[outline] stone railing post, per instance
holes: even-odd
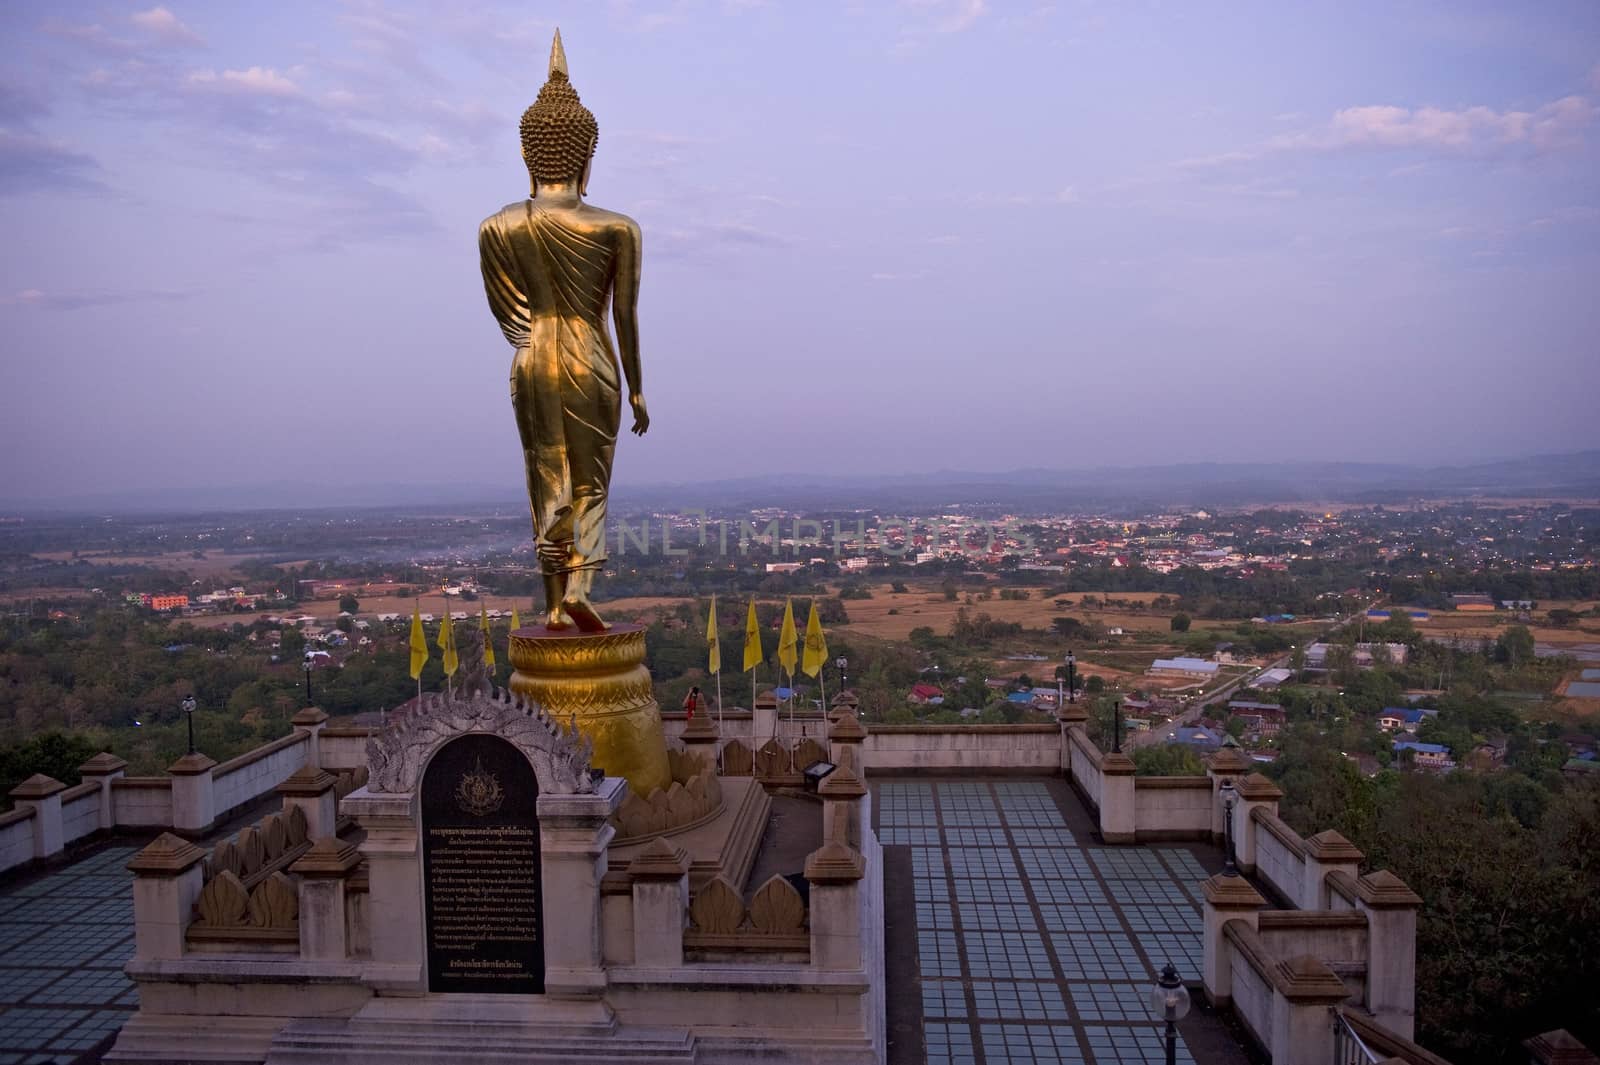
[[[629,864],[627,872],[632,884],[634,965],[676,967],[683,965],[684,928],[689,901],[689,859],[686,850],[675,847],[662,837],[658,837]]]
[[[135,874],[133,887],[136,954],[140,960],[181,958],[185,948],[185,933],[203,885],[202,861],[206,855],[206,850],[171,833],[164,833],[133,857],[126,867]]]
[[[1304,877],[1299,900],[1300,909],[1323,910],[1329,908],[1329,892],[1326,882],[1327,874],[1340,870],[1355,878],[1364,854],[1337,831],[1329,829],[1307,838],[1302,853],[1304,864]]]
[[[608,845],[615,833],[608,821],[626,796],[626,782],[620,778],[606,778],[597,785],[594,794],[542,794],[537,801],[541,840],[542,882],[545,914],[561,915],[545,925],[546,994],[558,998],[595,998],[605,990],[600,919],[601,881],[606,872]]]
[[[313,847],[290,866],[290,872],[299,876],[299,944],[302,960],[345,960],[349,955],[349,937],[346,906],[346,884],[348,876],[360,864],[361,856],[355,845],[332,836],[316,839]]]
[[[1259,773],[1252,773],[1236,783],[1238,797],[1234,811],[1234,835],[1237,863],[1245,872],[1253,872],[1256,867],[1257,826],[1252,814],[1256,808],[1261,807],[1276,815],[1278,801],[1282,796],[1282,790]]]
[[[817,790],[823,801],[823,841],[836,841],[857,850],[862,848],[861,801],[867,793],[866,787],[849,764],[839,766],[825,777]]]
[[[1203,962],[1202,981],[1206,996],[1215,1007],[1222,1008],[1231,1003],[1233,948],[1224,934],[1224,926],[1231,920],[1242,920],[1253,929],[1258,928],[1258,911],[1266,906],[1266,900],[1242,877],[1217,874],[1203,882]]]
[[[777,734],[778,702],[774,692],[770,691],[760,693],[754,700],[752,711],[752,748],[758,749],[769,740],[773,739]]]
[[[308,742],[305,766],[321,767],[320,733],[328,720],[328,715],[317,707],[306,707],[297,712],[291,719],[293,732],[308,735]]]
[[[336,779],[324,770],[309,764],[295,772],[278,785],[275,790],[281,797],[284,812],[299,806],[306,819],[307,837],[314,840],[334,836],[337,830],[337,812]]]
[[[715,770],[717,763],[717,753],[720,733],[716,723],[707,709],[703,708],[688,721],[680,737],[688,753],[699,759],[701,765]]]
[[[1128,755],[1118,752],[1110,752],[1101,754],[1100,769],[1102,780],[1099,814],[1101,836],[1105,843],[1133,843],[1136,839],[1136,823],[1135,764]]]
[[[1070,782],[1074,780],[1072,765],[1073,746],[1072,737],[1075,729],[1080,732],[1085,728],[1088,719],[1087,712],[1082,703],[1071,702],[1064,704],[1058,709],[1057,718],[1060,734],[1060,763],[1063,776]],[[1083,783],[1079,780],[1076,785],[1082,790]]]
[[[187,835],[202,835],[210,831],[214,825],[216,813],[214,784],[212,772],[217,762],[201,752],[190,752],[167,768],[172,780],[173,829],[179,833]]]
[[[841,704],[836,709],[829,732],[830,759],[837,767],[849,766],[858,779],[864,779],[863,746],[867,731],[852,708],[846,704]]]
[[[1250,760],[1237,747],[1224,747],[1205,758],[1206,773],[1212,784],[1212,800],[1211,835],[1214,843],[1224,845],[1226,809],[1219,789],[1226,780],[1236,781],[1252,768]]]
[[[59,855],[64,847],[64,834],[60,794],[67,786],[44,774],[35,774],[8,792],[17,807],[32,808],[33,858],[43,859]]]
[[[100,789],[99,796],[98,829],[109,830],[115,827],[115,817],[114,794],[112,781],[125,775],[126,762],[106,751],[96,755],[79,767],[80,776],[85,782],[96,781]]]
[[[369,981],[380,988],[406,993],[426,989],[424,970],[423,909],[418,828],[412,814],[412,793],[373,793],[365,786],[346,796],[343,804],[366,833],[359,850],[367,861],[369,886],[368,913],[374,974]]]
[[[1384,1026],[1407,1039],[1415,1038],[1415,961],[1417,914],[1422,902],[1419,896],[1389,870],[1380,870],[1357,879],[1357,907],[1367,915],[1367,946],[1366,1003],[1369,1012]]]
[[[865,872],[865,860],[861,853],[836,840],[830,840],[807,857],[803,873],[810,885],[809,906],[811,964],[818,969],[834,971],[857,971],[863,968],[866,960],[862,938],[861,890]]]
[[[1333,1031],[1329,1019],[1329,1008],[1349,997],[1349,990],[1323,961],[1307,954],[1274,963],[1272,974],[1271,1041],[1273,1065],[1334,1065]]]

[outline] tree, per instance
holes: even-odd
[[[891,590],[893,594],[904,594],[909,591],[905,583],[901,581],[894,581],[891,585]]]
[[[280,655],[287,660],[298,660],[305,650],[306,642],[303,632],[295,625],[281,630]]]
[[[64,783],[73,782],[79,779],[78,767],[101,750],[95,742],[81,735],[70,735],[53,731],[40,734],[19,745],[0,749],[0,795],[8,792],[30,776],[40,773]]]
[[[1052,619],[1052,627],[1057,634],[1068,639],[1075,639],[1082,638],[1086,632],[1086,627],[1083,622],[1076,618],[1069,616],[1057,616]]]
[[[1166,743],[1138,748],[1132,755],[1136,768],[1136,776],[1204,776],[1205,770],[1196,751],[1187,745],[1175,743]]]
[[[341,611],[352,615],[358,612],[360,605],[358,598],[354,595],[350,593],[346,593],[339,598],[339,607]]]
[[[1191,618],[1187,613],[1179,612],[1172,617],[1170,623],[1170,630],[1176,632],[1188,632],[1191,624]]]
[[[1105,691],[1105,682],[1102,676],[1095,674],[1089,676],[1084,683],[1084,690],[1091,694],[1097,694]]]
[[[1570,609],[1558,608],[1549,611],[1548,618],[1551,625],[1558,628],[1571,628],[1577,625],[1580,618],[1579,613]]]
[[[1496,644],[1495,657],[1500,661],[1508,663],[1514,668],[1532,659],[1535,652],[1535,640],[1526,625],[1512,625],[1500,636]]]

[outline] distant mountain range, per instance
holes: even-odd
[[[991,473],[949,470],[893,476],[829,476],[790,474],[679,484],[620,486],[613,506],[618,512],[705,507],[724,511],[778,506],[812,510],[919,511],[956,505],[1021,511],[1110,510],[1172,506],[1238,506],[1269,503],[1347,503],[1394,504],[1420,499],[1550,497],[1600,499],[1600,449],[1454,466],[1427,466],[1340,462],[1202,463],[1067,470],[1029,469]],[[55,499],[0,502],[0,512],[97,513],[291,509],[497,507],[520,509],[526,504],[505,487],[471,483],[324,485],[279,481],[266,484],[193,487],[176,485],[161,493],[103,493]]]
[[[1549,497],[1600,499],[1600,449],[1465,465],[1428,467],[1391,464],[1325,462],[1259,463],[1203,463],[1075,470],[1026,469],[1000,473],[945,471],[904,476],[752,478],[649,488],[630,488],[621,504],[639,507],[676,506],[782,506],[823,509],[918,509],[949,504],[1000,507],[1025,511],[1189,505],[1237,506],[1258,503],[1398,503],[1416,499],[1475,497],[1490,499]]]

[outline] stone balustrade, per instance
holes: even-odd
[[[273,793],[277,785],[305,767],[319,767],[319,734],[328,718],[319,710],[307,707],[292,718],[293,732],[220,764],[201,753],[185,754],[161,777],[128,777],[125,761],[108,753],[99,754],[79,767],[80,783],[71,787],[38,774],[9,793],[17,809],[0,818],[0,873],[31,862],[55,860],[67,846],[98,833],[119,830],[170,829],[184,836],[203,836],[222,820]],[[349,791],[365,778],[365,730],[361,730],[362,748],[355,761],[334,763]],[[342,759],[353,754],[342,743],[333,749]]]

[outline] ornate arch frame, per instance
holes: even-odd
[[[502,690],[475,692],[469,695],[428,693],[408,711],[395,717],[384,731],[368,739],[369,792],[376,794],[414,794],[431,759],[446,742],[472,732],[492,734],[511,743],[527,758],[534,771],[541,795],[592,794],[595,789],[589,772],[592,742],[545,713],[543,709],[518,695]]]

